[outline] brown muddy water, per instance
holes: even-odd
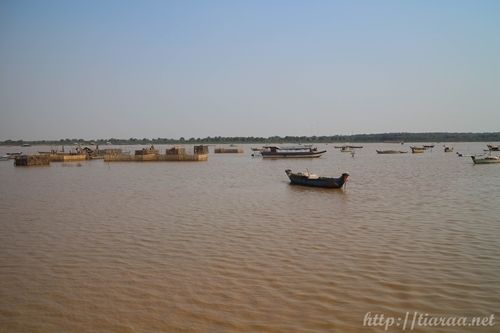
[[[362,326],[366,312],[397,316],[416,311],[434,315],[455,316],[500,316],[500,165],[473,165],[471,158],[460,158],[454,153],[443,153],[442,144],[423,154],[377,155],[375,149],[408,149],[408,145],[367,144],[353,156],[336,150],[331,144],[317,146],[329,150],[322,158],[309,160],[266,160],[251,157],[250,146],[245,146],[246,154],[210,154],[208,162],[105,163],[101,160],[69,163],[53,163],[48,167],[15,168],[10,161],[0,163],[0,332],[374,332],[384,328]],[[327,190],[290,186],[284,171],[288,168],[298,171],[307,169],[321,175],[339,176],[346,170],[351,176],[346,190]],[[470,328],[415,328],[416,332],[499,332],[499,321],[494,327]],[[455,143],[455,151],[466,153],[481,152],[486,143]],[[51,147],[1,147],[0,152],[47,150]],[[393,326],[389,331],[403,331]]]

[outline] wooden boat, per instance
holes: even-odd
[[[425,149],[424,147],[419,147],[414,146],[410,147],[412,149],[412,153],[424,153]]]
[[[403,154],[408,152],[406,151],[390,150],[377,150],[375,151],[379,154]]]
[[[363,148],[363,146],[347,145],[343,145],[341,146],[334,146],[334,148],[339,149],[344,149],[348,148],[353,149],[359,149]]]
[[[300,146],[287,147],[271,146],[265,146],[261,152],[262,158],[318,158],[327,151],[325,150],[319,152],[317,148]]]
[[[453,152],[454,148],[453,147],[449,147],[445,146],[444,148],[444,152]]]
[[[285,171],[290,180],[290,183],[294,185],[298,185],[314,187],[329,188],[342,188],[348,180],[349,175],[348,173],[344,173],[338,178],[322,177],[306,172],[293,173],[290,169],[285,170]]]
[[[434,145],[424,145],[422,146],[426,149],[430,149],[434,148]]]
[[[500,163],[500,157],[496,156],[491,156],[481,157],[471,156],[472,160],[473,160],[474,164],[487,164]]]
[[[349,146],[345,146],[343,147],[342,147],[340,151],[343,152],[353,152],[353,149]]]
[[[261,151],[265,149],[261,147],[260,148],[256,147],[252,147],[251,150],[255,152],[261,152]]]
[[[9,152],[7,153],[2,157],[7,157],[8,159],[12,159],[12,160],[22,155],[22,152],[12,152],[14,153]]]
[[[500,151],[500,147],[498,145],[494,145],[488,144],[487,146],[489,151]]]

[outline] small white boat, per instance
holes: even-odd
[[[7,153],[5,154],[7,155],[2,156],[2,158],[7,157],[7,159],[11,159],[12,160],[16,158],[17,157],[22,155],[22,152],[9,152]]]
[[[471,156],[472,160],[473,160],[474,164],[485,164],[500,163],[500,157],[496,156],[491,156],[481,157]]]

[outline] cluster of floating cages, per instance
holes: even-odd
[[[14,161],[15,166],[46,166],[50,165],[50,158],[48,155],[42,154],[37,154],[35,155],[20,155],[15,157],[15,163]]]
[[[165,154],[161,154],[159,150],[152,146],[149,148],[144,148],[140,150],[136,150],[133,155],[124,153],[114,154],[109,154],[104,156],[104,162],[131,162],[160,161],[208,161],[208,146],[195,146],[193,155],[186,153],[186,149],[180,146],[176,146],[166,150]]]
[[[19,154],[15,156],[15,166],[31,166],[50,165],[50,162],[71,162],[98,159],[104,159],[105,162],[162,161],[208,161],[208,146],[201,146],[194,146],[193,153],[187,153],[185,148],[181,146],[175,146],[166,150],[164,154],[161,154],[160,151],[153,146],[134,151],[133,155],[129,153],[125,153],[120,149],[107,149],[101,150],[81,149],[77,152],[66,153],[57,151],[41,152],[31,155],[25,155]]]

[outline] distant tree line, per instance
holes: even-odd
[[[78,144],[85,145],[96,144],[100,145],[111,144],[115,145],[156,144],[225,144],[238,143],[242,144],[247,143],[342,143],[346,142],[353,143],[388,142],[496,142],[500,141],[500,132],[470,133],[452,133],[442,132],[420,133],[405,133],[400,133],[359,134],[349,135],[315,136],[282,136],[260,137],[225,137],[219,136],[200,138],[187,138],[181,137],[177,139],[171,138],[139,138],[119,139],[115,138],[90,140],[73,138],[71,139],[27,141],[21,140],[10,140],[0,141],[0,145],[21,145],[25,144],[42,145],[69,145]]]

